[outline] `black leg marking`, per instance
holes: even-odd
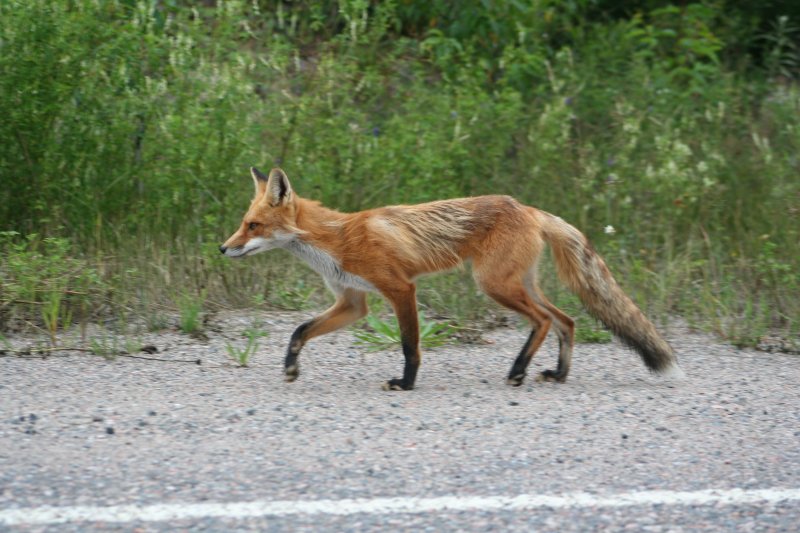
[[[417,349],[404,341],[402,347],[405,358],[404,372],[402,379],[392,379],[383,384],[383,390],[411,390],[413,389],[420,362],[420,356]]]
[[[523,382],[526,375],[526,371],[527,367],[530,362],[530,358],[527,353],[535,336],[537,331],[536,329],[532,329],[531,333],[522,348],[519,354],[515,360],[509,373],[507,380],[507,384],[514,386],[520,386]]]
[[[556,370],[550,370],[550,369],[542,371],[536,379],[537,382],[553,382],[564,383],[566,379],[568,371],[566,367],[565,362],[562,358],[563,340],[559,334],[559,356]]]
[[[314,320],[310,320],[297,327],[291,337],[285,360],[285,381],[290,382],[295,381],[299,375],[299,371],[298,356],[305,342],[305,334],[314,322]]]

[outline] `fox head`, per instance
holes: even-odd
[[[280,247],[292,241],[300,231],[295,225],[297,210],[296,199],[286,174],[279,168],[272,169],[268,178],[259,171],[252,166],[251,174],[255,184],[255,196],[238,229],[219,249],[225,256],[239,258]]]

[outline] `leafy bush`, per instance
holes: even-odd
[[[789,273],[800,270],[798,151],[800,146],[797,7],[712,0],[675,4],[668,2],[464,2],[454,11],[450,2],[375,2],[360,0],[224,2],[219,3],[35,0],[0,3],[0,229],[64,240],[71,257],[105,257],[82,304],[56,280],[48,298],[3,297],[4,324],[17,315],[51,328],[83,305],[96,312],[104,302],[98,287],[108,284],[116,297],[159,306],[175,282],[214,301],[246,306],[257,296],[278,303],[289,298],[304,306],[316,292],[291,293],[308,271],[276,266],[285,256],[244,266],[226,263],[214,250],[235,225],[251,194],[247,167],[283,165],[299,193],[343,210],[485,193],[505,193],[564,217],[590,236],[623,284],[659,314],[680,313],[723,333],[746,315],[795,333],[800,322],[798,285]],[[480,315],[464,304],[455,314]],[[16,276],[13,291],[28,290]],[[613,238],[602,233],[606,226],[617,228]]]

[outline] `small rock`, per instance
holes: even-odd
[[[105,430],[106,433],[110,435],[116,434],[115,433],[115,429],[111,426],[107,426]]]

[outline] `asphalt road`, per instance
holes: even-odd
[[[366,531],[390,528],[419,531],[492,530],[583,531],[621,529],[656,531],[797,531],[800,519],[800,357],[739,350],[675,326],[667,334],[688,377],[677,383],[650,376],[635,354],[616,344],[576,346],[571,375],[566,384],[529,383],[514,389],[503,382],[527,332],[509,328],[487,333],[488,344],[445,347],[426,352],[414,392],[383,392],[379,385],[401,372],[400,350],[367,354],[346,331],[311,341],[302,354],[300,380],[284,384],[281,372],[283,352],[292,329],[308,314],[257,315],[270,335],[248,369],[229,364],[225,343],[244,344],[241,332],[253,322],[254,315],[230,314],[215,321],[206,342],[175,333],[145,334],[136,341],[156,345],[167,362],[125,358],[109,361],[87,354],[58,354],[45,360],[0,356],[0,529],[33,531],[156,530]],[[557,350],[551,338],[534,361],[535,370],[553,367]],[[16,347],[31,343],[29,339],[11,338]]]

